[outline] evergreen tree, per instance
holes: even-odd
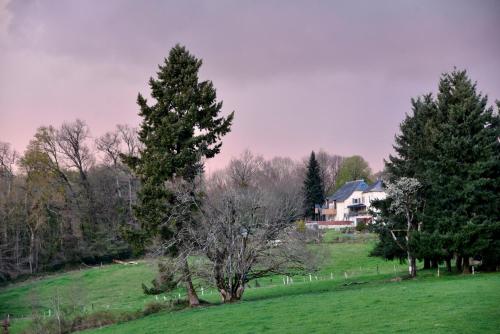
[[[476,84],[472,83],[465,71],[454,71],[441,77],[437,96],[434,100],[430,94],[412,101],[413,111],[401,125],[401,132],[396,138],[395,150],[398,156],[390,156],[386,166],[390,180],[396,180],[402,177],[417,178],[422,185],[421,193],[420,214],[416,216],[419,224],[418,233],[413,233],[416,257],[437,261],[446,260],[447,268],[451,268],[451,257],[456,256],[458,270],[464,265],[464,272],[468,271],[469,257],[481,257],[485,267],[493,268],[500,262],[498,249],[499,243],[494,240],[499,233],[500,183],[500,169],[499,118],[487,104],[487,98],[476,91]],[[393,218],[381,211],[381,220],[389,220]],[[381,234],[381,243],[391,240]],[[391,249],[379,245],[378,249]]]
[[[389,156],[389,161],[386,161],[386,174],[391,182],[395,182],[402,177],[417,178],[422,186],[420,190],[423,199],[416,217],[420,224],[419,233],[413,233],[414,238],[420,241],[414,249],[417,257],[424,260],[424,268],[430,268],[431,258],[434,263],[442,259],[448,259],[452,256],[445,246],[439,247],[437,241],[441,239],[435,237],[435,219],[431,213],[435,209],[440,210],[432,203],[426,206],[427,199],[433,196],[430,186],[432,179],[429,170],[429,164],[435,161],[434,153],[431,149],[434,145],[435,140],[437,107],[431,94],[427,94],[411,101],[412,105],[412,113],[406,117],[399,127],[401,131],[395,138],[395,143],[393,147],[397,154]],[[393,217],[393,222],[398,220]],[[385,201],[390,202],[391,198]]]
[[[314,151],[312,151],[307,167],[306,177],[305,177],[303,189],[304,197],[304,210],[305,217],[313,217],[315,213],[315,204],[323,204],[324,200],[325,200],[323,182],[321,178],[321,174],[320,167],[316,159]]]
[[[216,100],[216,91],[211,81],[199,81],[198,74],[202,61],[191,55],[185,47],[177,45],[170,51],[168,58],[159,67],[156,79],[150,78],[151,95],[156,102],[151,106],[140,93],[137,100],[140,110],[139,115],[143,118],[138,138],[144,146],[139,157],[124,157],[126,161],[139,177],[142,183],[142,187],[138,194],[138,203],[135,207],[135,215],[141,226],[141,230],[132,235],[140,245],[153,236],[160,236],[164,241],[176,237],[176,246],[169,249],[174,255],[183,249],[182,241],[179,245],[179,233],[184,225],[192,222],[193,208],[184,211],[182,215],[174,214],[175,208],[179,207],[179,200],[169,184],[179,181],[190,183],[203,172],[203,160],[214,157],[221,150],[221,137],[230,131],[233,113],[226,117],[219,116],[223,103]],[[183,275],[186,283],[189,300],[192,306],[199,303],[192,283],[186,258]]]
[[[499,256],[491,259],[493,235],[498,234],[498,224],[500,220],[500,144],[498,140],[500,136],[500,124],[498,114],[494,115],[492,107],[487,107],[487,97],[476,91],[476,84],[471,82],[465,71],[455,71],[442,76],[437,97],[437,119],[434,145],[431,149],[435,160],[430,162],[428,170],[432,179],[431,190],[435,209],[432,213],[436,221],[438,233],[452,235],[452,247],[455,252],[464,262],[463,272],[469,272],[469,257],[479,257],[497,262],[486,264],[492,267],[499,263]]]

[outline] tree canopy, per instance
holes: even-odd
[[[371,174],[372,172],[368,163],[360,156],[356,155],[349,157],[345,158],[340,166],[339,172],[338,172],[335,186],[337,190],[347,182],[362,179],[367,181],[371,181]]]

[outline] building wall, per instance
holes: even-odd
[[[333,220],[337,221],[350,220],[355,222],[356,218],[347,216],[349,212],[348,206],[354,204],[353,199],[358,199],[360,203],[366,204],[366,210],[369,210],[371,207],[371,202],[377,199],[386,199],[386,193],[382,191],[378,192],[371,192],[363,193],[363,191],[357,190],[352,193],[347,199],[341,202],[328,202],[327,204],[328,208],[336,209],[336,216],[325,216],[326,220]]]
[[[361,203],[365,204],[368,211],[371,207],[371,202],[376,199],[386,199],[386,192],[372,192],[364,193],[361,191],[355,191],[344,201],[336,203],[336,207],[337,213],[333,220],[339,221],[344,220],[348,220],[355,221],[355,217],[349,217],[347,216],[349,212],[348,206],[354,204],[353,199],[357,199]],[[327,203],[330,208],[335,208],[335,203],[331,203]]]
[[[363,195],[362,191],[354,191],[345,201],[341,202],[337,202],[337,213],[336,220],[352,220],[354,219],[349,219],[347,216],[349,212],[348,206],[353,204],[353,199],[358,199],[362,202]]]

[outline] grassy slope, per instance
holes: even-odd
[[[355,286],[345,289],[335,289],[335,284],[331,282],[307,283],[301,285],[313,285],[317,288],[322,285],[330,285],[330,291],[318,292],[308,291],[304,294],[289,294],[279,297],[179,312],[158,314],[131,322],[94,330],[84,333],[119,333],[123,334],[142,333],[242,333],[330,333],[334,332],[347,333],[389,333],[407,332],[416,333],[471,333],[475,332],[488,333],[496,333],[500,324],[500,311],[497,304],[500,299],[500,274],[469,277],[457,277],[421,279],[416,281],[406,281],[398,283],[375,283],[364,286]],[[302,289],[294,287],[289,290]]]
[[[431,278],[435,273],[423,273],[422,278],[414,282],[386,283],[387,279],[405,271],[405,266],[394,262],[389,262],[367,256],[373,245],[373,240],[362,243],[327,243],[336,238],[350,238],[330,232],[322,245],[318,247],[326,251],[328,260],[318,274],[318,281],[309,282],[309,277],[295,277],[293,286],[283,286],[281,276],[259,280],[261,288],[247,289],[244,302],[234,305],[226,305],[153,316],[140,320],[102,330],[106,333],[157,333],[168,327],[173,333],[177,330],[193,331],[206,323],[219,331],[234,332],[242,328],[242,332],[264,332],[266,326],[275,331],[287,328],[284,332],[318,331],[325,331],[336,328],[346,331],[358,328],[348,326],[360,326],[371,332],[361,324],[365,322],[377,330],[386,326],[393,331],[408,330],[411,323],[406,313],[434,316],[439,320],[437,324],[431,321],[434,330],[451,325],[462,327],[466,320],[472,323],[475,317],[483,319],[480,326],[500,325],[494,318],[492,302],[498,300],[499,275],[479,275],[472,277],[449,277]],[[38,306],[43,310],[50,307],[50,297],[55,291],[84,290],[80,298],[89,310],[93,303],[94,309],[108,309],[122,311],[141,310],[146,302],[154,300],[154,296],[143,296],[140,284],[151,280],[155,270],[154,264],[143,262],[132,266],[114,265],[80,271],[75,271],[17,284],[0,290],[0,315],[8,312],[17,316],[30,314],[32,295],[38,295]],[[16,320],[11,332],[17,334],[28,321]],[[367,282],[361,285],[344,286],[345,272],[349,281]],[[217,294],[205,294],[203,298],[212,302],[218,302]],[[424,327],[420,330],[425,331],[432,327]],[[387,317],[392,320],[385,325]],[[334,279],[330,279],[332,272]],[[142,330],[143,326],[149,330]]]
[[[141,282],[149,282],[154,276],[155,267],[151,264],[146,262],[141,262],[140,264],[127,266],[119,265],[112,265],[78,271],[72,271],[60,274],[56,274],[45,277],[11,285],[0,289],[0,320],[8,313],[17,318],[12,321],[11,333],[19,333],[30,323],[27,318],[31,313],[32,304],[42,312],[47,313],[49,308],[52,308],[50,299],[57,293],[61,295],[63,300],[67,300],[68,296],[80,299],[76,302],[84,304],[87,310],[98,310],[107,309],[121,311],[132,311],[142,309],[145,303],[151,300],[151,296],[146,296],[142,293]]]
[[[50,308],[50,297],[58,290],[62,295],[71,290],[83,290],[82,299],[87,308],[102,309],[108,309],[125,310],[140,310],[146,302],[155,299],[150,296],[145,296],[142,292],[141,283],[149,283],[154,276],[156,269],[154,264],[143,261],[138,265],[111,265],[78,271],[72,271],[60,274],[56,274],[45,277],[11,285],[0,289],[0,317],[4,314],[9,313],[17,317],[29,316],[33,303],[43,310]],[[318,280],[330,278],[332,272],[335,279],[344,279],[344,273],[347,272],[348,277],[376,275],[378,265],[380,273],[394,273],[394,267],[398,271],[404,271],[406,266],[366,256],[372,247],[372,242],[362,243],[350,243],[332,244],[327,242],[319,246],[326,250],[327,261],[318,275]],[[282,284],[282,277],[273,277],[259,280],[260,285],[264,287]],[[246,294],[249,298],[255,293],[260,294],[257,289],[249,289]],[[327,241],[339,236],[331,231],[324,240]],[[309,279],[308,277],[296,277],[295,282],[302,282]],[[216,301],[215,293],[211,296],[204,295],[205,299]]]
[[[73,271],[12,285],[0,290],[0,314],[10,313],[16,316],[25,316],[31,312],[31,306],[35,304],[42,309],[50,308],[50,297],[54,295],[57,289],[63,295],[72,290],[77,290],[76,295],[80,294],[84,304],[90,309],[94,303],[94,309],[104,309],[108,308],[113,309],[141,309],[145,300],[149,298],[143,295],[140,282],[149,282],[154,276],[154,265],[142,261],[140,264],[127,266],[119,265],[112,265],[78,271]],[[77,291],[83,290],[83,294]]]

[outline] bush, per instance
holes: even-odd
[[[64,334],[76,332],[92,328],[97,328],[120,322],[132,321],[145,315],[141,312],[130,312],[119,314],[113,313],[109,311],[100,311],[90,314],[80,314],[71,319],[62,317],[59,320],[55,317],[44,319],[42,317],[35,315],[30,327],[22,333],[27,334],[43,334],[60,333]]]
[[[343,227],[345,228],[341,228],[340,231],[341,233],[346,234],[350,234],[354,233],[354,228],[350,227]]]
[[[356,231],[360,232],[364,232],[367,231],[368,227],[366,223],[367,222],[361,221],[358,224],[357,222],[356,228],[355,226]]]
[[[71,323],[62,318],[59,322],[56,318],[52,318],[48,320],[44,320],[40,317],[34,317],[32,322],[29,328],[22,333],[29,334],[43,334],[60,333],[65,334],[71,332]]]
[[[80,315],[75,317],[72,322],[71,331],[79,331],[91,328],[96,328],[109,325],[118,322],[118,317],[112,313],[108,311],[100,311],[87,315]]]
[[[161,293],[171,291],[176,288],[180,280],[180,276],[176,274],[175,260],[171,259],[164,259],[163,262],[158,263],[158,267],[159,271],[157,277],[151,281],[152,287],[148,287],[144,284],[142,284],[142,287],[144,294],[151,295],[157,295]]]
[[[157,313],[168,308],[168,306],[166,303],[162,302],[158,302],[154,301],[147,304],[145,306],[142,313],[143,313],[144,316],[147,316],[152,314]]]
[[[304,220],[299,220],[295,222],[296,226],[296,230],[299,232],[304,233],[306,231],[306,227],[305,222]]]

